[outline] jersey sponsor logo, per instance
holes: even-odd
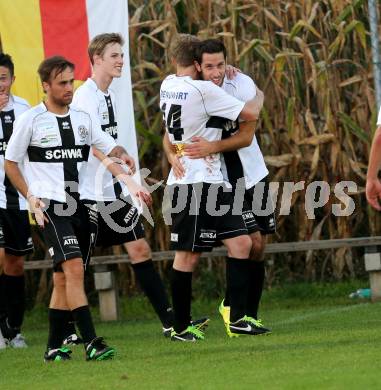
[[[178,234],[176,233],[171,233],[171,242],[178,242]]]
[[[165,99],[185,100],[187,99],[188,93],[189,92],[181,92],[169,91],[161,90],[160,94],[160,98]]]
[[[102,120],[106,122],[107,120],[108,122],[109,116],[108,110],[107,112],[102,112],[101,115]]]
[[[73,159],[81,159],[83,158],[82,149],[80,148],[72,148],[68,149],[64,149],[48,150],[45,153],[45,158],[48,160],[52,160]]]
[[[112,136],[112,137],[117,136],[118,129],[117,126],[108,126],[110,127],[106,127],[105,126],[104,131],[107,133]]]
[[[0,153],[3,154],[6,150],[7,148],[7,142],[5,141],[0,141]],[[3,153],[1,153],[2,151]]]
[[[78,128],[78,133],[80,137],[81,141],[84,141],[87,137],[89,133],[89,131],[84,125],[80,125]]]
[[[77,238],[73,237],[69,238],[66,238],[64,241],[63,245],[65,246],[78,245],[78,241]]]

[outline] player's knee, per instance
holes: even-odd
[[[229,256],[231,257],[243,259],[249,258],[250,252],[252,247],[252,243],[250,238],[247,234],[242,236],[236,237],[232,239],[227,240],[226,246],[227,246]]]
[[[66,282],[83,282],[84,276],[84,271],[82,259],[72,259],[64,262],[62,265]]]
[[[177,270],[185,272],[193,272],[196,267],[197,266],[200,255],[199,253],[185,252],[177,252],[175,258],[174,262],[173,267]]]
[[[253,236],[254,235],[251,236],[252,242],[252,247],[250,255],[250,258],[255,261],[262,261],[263,259],[264,251],[266,242],[265,241],[261,234],[260,234]]]
[[[24,257],[22,256],[15,256],[7,254],[4,257],[4,263],[3,265],[4,271],[7,275],[14,276],[19,276],[23,275],[24,271]]]
[[[64,289],[66,286],[66,280],[64,272],[54,272],[53,275],[53,281],[54,287],[60,289]]]
[[[139,239],[139,240],[131,242],[126,244],[126,248],[129,255],[132,261],[132,262],[137,261],[142,261],[147,260],[151,258],[151,251],[150,247],[145,239]]]

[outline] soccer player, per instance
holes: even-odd
[[[129,255],[132,267],[139,283],[161,321],[164,335],[169,337],[173,323],[173,314],[161,279],[153,264],[150,247],[145,238],[144,228],[139,216],[137,208],[131,204],[131,200],[126,186],[121,186],[118,182],[111,186],[113,178],[110,172],[104,172],[101,189],[96,187],[96,176],[101,162],[96,157],[89,155],[88,174],[85,187],[85,197],[98,202],[100,211],[97,245],[107,247],[114,245],[124,245]],[[120,34],[114,33],[106,33],[95,36],[89,44],[88,52],[92,67],[92,77],[76,90],[73,100],[74,104],[90,114],[93,124],[97,126],[117,140],[119,131],[127,131],[118,124],[118,115],[114,92],[109,88],[113,79],[121,76],[123,65],[123,48],[124,40]],[[103,217],[104,211],[111,207],[116,210],[112,215],[119,231],[114,229]]]
[[[381,166],[381,107],[378,114],[377,124],[377,128],[374,135],[371,147],[368,166],[366,185],[366,197],[369,204],[376,210],[381,211],[380,201],[381,197],[381,182],[379,177],[379,173]]]
[[[29,104],[23,99],[10,93],[10,89],[15,79],[14,72],[14,65],[11,58],[8,54],[0,53],[0,60],[0,142],[0,248],[0,268],[4,269],[0,277],[0,349],[8,345],[15,348],[23,348],[28,347],[21,333],[25,306],[24,258],[26,254],[33,252],[33,246],[25,198],[13,187],[4,170],[4,156],[7,145],[13,131],[13,125],[16,118],[30,108]],[[1,332],[6,340],[1,342]]]
[[[254,318],[259,333],[267,333],[271,330],[264,327],[258,317],[258,308],[262,293],[265,278],[264,253],[267,235],[275,232],[275,218],[269,193],[269,184],[266,178],[268,174],[264,159],[255,136],[255,123],[220,120],[216,125],[223,130],[221,140],[209,141],[200,137],[194,137],[191,144],[186,145],[184,152],[189,158],[202,158],[216,153],[223,152],[222,167],[224,178],[232,184],[234,189],[240,192],[239,186],[243,187],[244,191],[243,215],[252,243],[252,249],[250,255],[250,286],[247,299],[248,316]],[[196,67],[204,80],[209,80],[221,87],[231,95],[242,101],[251,101],[258,93],[262,94],[258,101],[258,114],[263,104],[263,93],[258,90],[250,77],[242,73],[238,72],[233,79],[226,79],[226,49],[222,42],[216,39],[208,39],[201,43],[198,51]],[[220,311],[223,316],[228,334],[231,335],[229,328],[229,291],[227,290],[225,299],[220,306]]]
[[[91,249],[95,241],[97,232],[97,211],[94,202],[84,199],[83,179],[86,174],[86,164],[93,145],[98,149],[97,154],[101,159],[108,160],[105,156],[116,157],[128,163],[130,158],[122,147],[117,146],[111,137],[92,124],[89,114],[79,109],[69,106],[73,98],[74,65],[61,56],[55,56],[42,61],[38,70],[46,97],[45,101],[22,114],[16,121],[14,131],[7,148],[5,159],[5,167],[7,175],[15,186],[28,201],[37,222],[41,227],[53,261],[53,289],[49,309],[49,334],[45,361],[70,360],[70,350],[61,347],[68,320],[72,316],[75,320],[84,343],[86,360],[102,360],[111,358],[114,354],[114,349],[106,344],[103,338],[96,335],[84,288],[84,270],[88,265]],[[146,202],[150,202],[150,196],[144,188],[134,183],[129,175],[119,175],[129,185],[130,193]],[[120,173],[125,171],[117,164],[109,164],[115,175],[117,169]],[[18,167],[25,161],[23,173]]]
[[[231,309],[230,314],[230,331],[239,334],[256,334],[256,329],[250,318],[246,314],[246,300],[248,285],[248,260],[251,248],[251,241],[241,214],[234,214],[232,209],[233,199],[223,180],[220,161],[218,154],[199,159],[191,160],[182,154],[184,146],[189,143],[194,136],[202,136],[210,140],[220,139],[221,133],[220,129],[208,128],[207,124],[214,115],[237,121],[238,116],[245,120],[254,120],[258,118],[253,111],[253,102],[243,103],[231,96],[209,81],[200,81],[194,63],[198,42],[190,37],[189,39],[180,39],[176,49],[173,53],[177,70],[176,75],[170,75],[162,83],[160,91],[160,107],[163,113],[169,140],[176,147],[185,174],[179,179],[172,168],[167,181],[172,204],[171,249],[176,250],[171,285],[173,305],[175,317],[174,329],[171,335],[172,340],[187,341],[196,341],[204,338],[203,333],[190,324],[191,307],[192,273],[202,252],[211,250],[216,240],[222,241],[228,249],[228,282]],[[168,150],[168,145],[164,142],[164,149]]]

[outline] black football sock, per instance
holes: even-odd
[[[227,258],[225,263],[226,271],[226,284],[225,295],[223,304],[225,307],[230,306],[229,288],[228,282],[227,282],[229,275],[228,277],[229,270],[229,266],[228,268],[227,263],[229,258]]]
[[[4,274],[3,277],[4,288],[4,292],[6,299],[6,306],[7,318],[8,326],[16,332],[16,334],[19,333],[23,322],[25,307],[25,282],[24,275],[18,276],[12,276]]]
[[[62,310],[49,308],[49,330],[48,343],[47,345],[48,349],[53,349],[60,348],[62,344],[64,337],[64,333],[66,328],[67,310]]]
[[[4,288],[4,274],[0,274],[0,321],[5,318],[7,317],[6,306],[6,298]]]
[[[247,300],[247,315],[252,317],[258,320],[258,311],[259,305],[261,298],[264,284],[265,276],[265,266],[264,261],[254,261],[250,260],[250,272],[249,270],[250,278],[249,287],[248,291]]]
[[[229,291],[230,301],[230,322],[235,322],[240,319],[246,315],[246,304],[248,287],[249,279],[249,259],[239,259],[228,257],[227,262],[227,282]]]
[[[92,319],[90,310],[88,305],[82,306],[72,310],[72,314],[79,331],[84,343],[86,344],[93,340],[96,336],[95,330]]]
[[[142,289],[153,307],[164,327],[168,328],[173,326],[173,312],[171,307],[162,281],[158,273],[154,267],[153,261],[150,259],[139,263],[131,264],[137,279]]]
[[[173,269],[172,272],[171,286],[173,307],[174,313],[174,330],[179,333],[185,330],[189,326],[191,319],[191,308],[192,286],[192,272],[184,272]]]
[[[76,330],[73,315],[71,311],[69,310],[65,310],[65,323],[66,323],[63,334],[63,340],[69,336],[76,333]]]

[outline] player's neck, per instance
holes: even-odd
[[[180,77],[187,76],[191,77],[193,79],[197,79],[198,73],[194,66],[184,67],[178,65],[176,69],[176,76]]]
[[[69,106],[67,105],[61,105],[57,104],[49,99],[48,97],[44,102],[45,105],[48,111],[54,114],[59,115],[63,115],[67,114],[69,110]]]
[[[107,93],[108,91],[108,89],[113,79],[113,77],[105,74],[103,74],[100,72],[94,72],[91,77],[94,82],[95,82],[97,86],[102,92]]]

